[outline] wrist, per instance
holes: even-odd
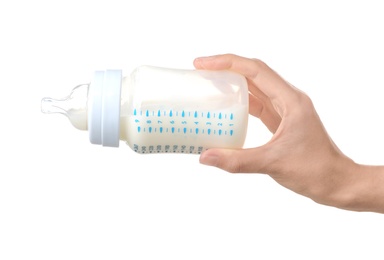
[[[336,188],[330,198],[330,202],[333,206],[347,210],[379,212],[384,213],[384,166],[371,166],[358,164],[346,157],[340,164],[336,174],[340,176],[338,188]]]

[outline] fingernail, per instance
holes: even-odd
[[[216,56],[204,56],[196,58],[196,60],[207,60],[212,59]]]

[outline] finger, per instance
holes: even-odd
[[[268,161],[266,157],[268,154],[266,146],[256,148],[248,149],[238,149],[240,150],[232,149],[210,149],[202,153],[200,157],[200,163],[205,165],[212,166],[219,168],[228,172],[235,173],[266,173],[267,171]]]
[[[280,116],[273,107],[269,99],[264,100],[264,101],[258,97],[251,94],[249,94],[249,114],[250,114],[259,118],[266,126],[269,130],[270,132],[275,133],[277,130],[281,122],[281,118]]]
[[[207,57],[195,58],[194,65],[197,69],[220,70],[231,70],[241,74],[251,81],[266,95],[274,102],[276,102],[280,108],[284,108],[283,104],[286,104],[289,99],[296,97],[296,90],[293,88],[282,78],[274,71],[261,61],[256,59],[250,59],[230,54],[226,54],[222,55],[219,55]],[[254,91],[251,88],[250,91]]]
[[[262,100],[255,96],[251,94],[249,94],[249,114],[251,114],[253,116],[260,118],[260,116],[264,108],[264,103]]]

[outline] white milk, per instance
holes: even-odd
[[[132,72],[131,76],[122,78],[121,71],[115,70],[99,71],[95,72],[92,82],[86,87],[77,87],[66,99],[56,100],[47,97],[42,100],[42,111],[46,113],[61,113],[66,115],[75,127],[88,130],[91,143],[106,146],[118,146],[119,140],[123,140],[135,151],[139,153],[200,153],[209,148],[242,148],[246,135],[248,116],[248,90],[245,78],[238,74],[226,71],[185,70],[169,69],[146,66],[141,66]]]
[[[146,111],[136,110],[136,115],[127,116],[121,118],[121,131],[124,137],[127,137],[127,144],[135,151],[139,153],[167,153],[171,152],[190,153],[200,153],[204,150],[214,147],[219,148],[241,148],[245,140],[246,128],[248,117],[248,110],[247,106],[229,108],[224,110],[200,111],[190,111],[158,110]]]

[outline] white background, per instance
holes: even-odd
[[[144,64],[178,68],[193,69],[192,62],[195,57],[229,52],[244,56],[262,59],[294,85],[310,95],[329,133],[343,152],[361,164],[384,164],[383,90],[384,86],[384,11],[381,1],[216,1],[202,0],[186,1],[156,0],[96,1],[14,1],[0,2],[0,110],[1,120],[0,139],[0,259],[229,259],[364,259],[383,259],[384,216],[380,214],[350,212],[317,204],[280,186],[266,175],[230,174],[220,170],[200,165],[196,155],[138,155],[122,142],[118,149],[95,146],[89,143],[87,133],[74,129],[62,115],[43,115],[40,111],[40,101],[43,96],[65,97],[76,84],[88,82],[94,69],[122,68],[127,74],[137,66]],[[248,148],[265,143],[271,136],[258,119],[251,119],[246,144]]]

